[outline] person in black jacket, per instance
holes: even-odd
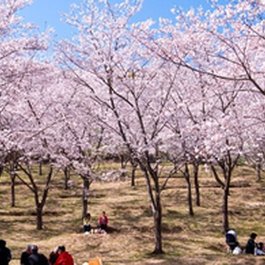
[[[255,233],[251,233],[251,234],[246,246],[245,251],[246,254],[253,254],[254,256],[255,252],[255,248],[257,247],[257,245],[255,241],[255,240],[257,236],[257,234]]]
[[[4,240],[0,240],[0,265],[8,265],[11,259],[12,258],[10,249],[6,247],[6,241]]]
[[[49,265],[47,257],[44,254],[38,253],[38,246],[34,245],[32,245],[31,248],[31,255],[29,257],[29,265]]]
[[[31,254],[31,249],[32,245],[27,245],[27,246],[26,250],[22,252],[20,259],[20,264],[23,265],[29,265],[29,257]]]

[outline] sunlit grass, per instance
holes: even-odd
[[[69,251],[74,257],[77,265],[82,264],[90,257],[99,256],[103,258],[103,264],[116,265],[121,264],[142,265],[157,264],[161,265],[190,264],[223,264],[265,264],[264,259],[260,257],[239,256],[235,257],[228,254],[222,231],[222,217],[221,212],[222,192],[209,172],[201,169],[200,173],[201,193],[201,207],[194,207],[195,217],[188,216],[186,181],[182,179],[180,174],[175,178],[169,181],[167,189],[162,193],[163,215],[163,243],[165,254],[158,257],[150,255],[154,247],[153,234],[153,221],[151,209],[149,205],[144,179],[139,171],[137,171],[136,188],[130,188],[130,180],[119,182],[93,182],[91,186],[89,207],[92,217],[92,225],[96,226],[97,219],[102,210],[106,211],[110,218],[110,225],[114,228],[113,233],[105,235],[96,234],[86,235],[82,234],[82,224],[81,219],[82,207],[81,203],[82,189],[82,182],[79,176],[72,175],[73,187],[64,191],[64,180],[62,174],[57,174],[52,181],[47,202],[44,211],[44,231],[36,231],[34,197],[28,188],[19,183],[16,187],[16,207],[10,207],[10,198],[9,179],[7,175],[0,177],[0,237],[6,240],[13,253],[13,259],[10,265],[19,265],[20,254],[28,243],[38,243],[41,252],[47,255],[55,246],[64,244]],[[265,241],[265,230],[263,222],[265,214],[265,182],[256,183],[254,170],[241,166],[236,169],[229,198],[231,227],[235,228],[238,232],[239,240],[243,246],[246,242],[249,234],[254,230],[259,236],[257,241]],[[103,164],[104,170],[119,169],[119,164],[115,163]],[[38,177],[38,184],[43,184],[45,180],[45,174]],[[38,171],[36,166],[35,172],[37,176]]]

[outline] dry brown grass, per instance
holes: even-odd
[[[89,257],[100,256],[106,265],[132,264],[137,265],[174,265],[191,264],[198,265],[205,264],[226,265],[235,264],[258,265],[265,264],[265,259],[261,257],[253,257],[244,255],[234,256],[227,254],[222,231],[222,217],[220,213],[222,193],[211,176],[202,169],[200,181],[201,183],[202,207],[194,207],[195,217],[188,216],[186,197],[186,185],[184,180],[180,178],[172,179],[169,183],[168,188],[163,194],[163,224],[164,228],[163,241],[166,254],[156,257],[149,254],[153,249],[153,235],[152,231],[153,223],[143,178],[139,174],[136,188],[130,188],[130,181],[110,183],[92,183],[91,190],[90,211],[92,215],[92,223],[96,225],[97,217],[103,209],[108,213],[110,220],[110,225],[114,228],[114,232],[106,235],[100,234],[84,235],[81,231],[81,184],[78,177],[73,177],[74,187],[67,191],[63,190],[63,180],[61,175],[57,175],[53,182],[46,207],[44,219],[45,227],[44,231],[36,231],[33,198],[29,190],[21,184],[17,185],[17,205],[13,209],[9,205],[9,184],[6,176],[0,178],[0,237],[6,240],[13,253],[13,259],[10,265],[18,265],[21,252],[29,242],[38,244],[41,252],[47,255],[55,246],[63,244],[73,256],[77,265],[87,261]],[[265,182],[256,183],[253,170],[245,167],[239,167],[236,171],[230,197],[230,218],[231,226],[238,230],[239,240],[244,245],[249,235],[252,231],[258,232],[258,241],[265,241],[265,230],[263,222],[265,200]]]

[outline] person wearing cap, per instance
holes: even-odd
[[[12,257],[10,249],[6,247],[6,241],[1,239],[0,240],[0,265],[8,265]]]
[[[27,245],[26,250],[21,253],[20,262],[21,265],[29,265],[29,257],[31,254],[31,245]]]
[[[32,245],[31,248],[31,254],[28,259],[29,261],[29,265],[49,265],[47,257],[43,254],[38,252],[38,246],[36,245]]]
[[[255,250],[257,246],[256,242],[255,241],[255,240],[257,236],[257,234],[255,233],[251,233],[245,249],[245,253],[248,254],[253,254],[253,255],[255,254]]]
[[[72,256],[66,251],[65,246],[59,246],[58,249],[58,258],[56,260],[55,265],[74,265],[74,261]]]

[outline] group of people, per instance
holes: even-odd
[[[239,243],[237,239],[237,235],[235,231],[236,230],[230,229],[226,231],[226,242],[229,247],[230,252],[235,255],[241,254],[242,253],[256,255],[265,255],[265,248],[263,242],[256,243],[257,234],[253,232],[250,235],[245,247],[242,247]]]
[[[90,213],[86,213],[88,214],[83,218],[83,231],[85,234],[90,233],[95,233],[93,232],[100,233],[104,233],[108,232],[108,226],[109,220],[108,216],[107,216],[105,211],[103,211],[101,215],[100,215],[98,219],[98,223],[96,228],[94,231],[90,223],[91,221],[91,217]]]
[[[65,246],[59,246],[51,252],[48,258],[43,254],[38,251],[38,246],[33,244],[29,245],[28,244],[26,250],[22,252],[20,259],[20,265],[74,265],[74,261],[72,255],[71,255],[66,251]],[[2,240],[0,240],[0,265],[8,265],[12,257],[10,249],[6,247],[6,241]]]

